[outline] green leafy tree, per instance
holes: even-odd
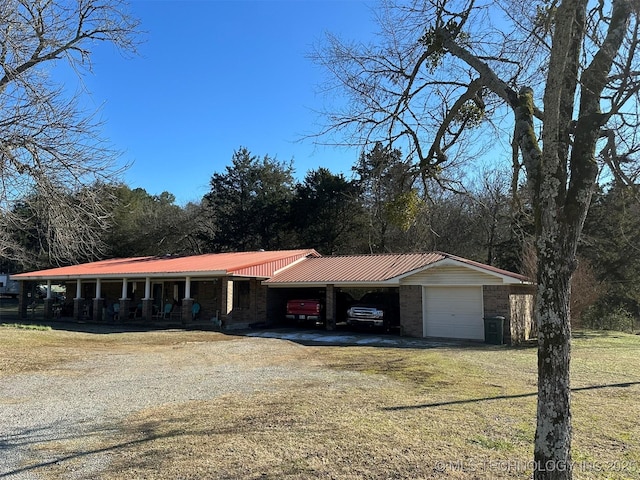
[[[280,162],[268,156],[261,159],[253,155],[245,148],[241,148],[234,153],[231,166],[227,166],[225,173],[214,173],[210,181],[211,191],[204,196],[202,203],[203,218],[200,227],[200,238],[208,251],[238,251],[286,248],[296,241],[288,225],[290,203],[293,197],[294,182],[291,164]]]
[[[415,243],[406,240],[422,238],[414,227],[419,223],[420,215],[424,213],[425,205],[420,191],[416,186],[416,173],[411,164],[404,159],[399,149],[389,149],[378,141],[369,152],[361,155],[358,162],[353,168],[362,192],[363,205],[368,215],[369,234],[369,252],[402,251],[415,249]]]
[[[523,176],[531,200],[535,229],[537,267],[538,383],[537,425],[534,449],[535,479],[571,479],[570,346],[570,282],[576,266],[576,249],[601,167],[623,182],[636,167],[639,76],[640,66],[636,51],[638,40],[638,8],[632,0],[528,2],[503,1],[493,2],[416,0],[408,3],[389,1],[382,4],[379,16],[382,32],[374,45],[346,44],[332,35],[315,58],[330,72],[346,98],[327,113],[329,123],[323,133],[344,136],[350,144],[367,147],[373,139],[400,146],[413,157],[423,176],[445,180],[445,173],[462,164],[471,165],[490,143],[513,132],[504,143],[513,145],[511,159],[514,170],[512,186]]]
[[[323,254],[341,254],[361,252],[365,246],[362,240],[362,233],[365,229],[364,214],[360,199],[360,190],[355,182],[346,180],[343,175],[335,175],[325,168],[318,169],[308,172],[303,182],[297,186],[295,196],[292,201],[292,225],[297,233],[299,246],[306,248],[314,248]]]
[[[131,189],[125,184],[112,187],[113,204],[109,230],[104,239],[107,246],[107,255],[113,257],[122,257],[186,253],[192,253],[187,240],[193,227],[188,220],[187,212],[175,203],[175,196],[168,192],[163,192],[159,195],[151,195],[145,190],[141,188]]]

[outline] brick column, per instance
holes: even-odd
[[[45,319],[52,319],[54,316],[54,307],[55,299],[51,298],[45,298],[43,302],[44,304],[44,315],[43,315]]]
[[[105,319],[105,314],[103,310],[105,306],[105,300],[102,298],[94,298],[93,301],[93,321],[99,322],[103,322]]]
[[[28,305],[32,302],[31,297],[30,290],[28,282],[20,281],[19,305],[19,318],[24,319],[28,317]]]
[[[182,300],[181,313],[181,319],[183,324],[186,325],[192,322],[192,308],[194,300],[191,298],[186,298]]]
[[[74,298],[74,306],[73,319],[76,321],[80,321],[83,319],[83,315],[85,304],[85,300],[82,298]]]
[[[153,318],[153,299],[151,298],[146,298],[142,300],[142,317],[145,322],[151,323]]]
[[[334,285],[327,285],[326,290],[325,316],[326,320],[326,330],[335,330],[336,326],[336,294]]]
[[[131,306],[131,299],[127,298],[121,298],[119,301],[120,306],[119,315],[119,320],[121,323],[127,321],[129,318],[129,310]]]
[[[423,337],[424,322],[423,315],[422,292],[423,287],[419,285],[401,285],[399,291],[401,327],[400,331],[401,335],[415,337]]]

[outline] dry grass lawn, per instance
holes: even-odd
[[[474,347],[420,349],[363,347],[309,346],[263,360],[284,365],[290,362],[314,369],[349,372],[378,381],[331,384],[316,376],[294,384],[289,382],[247,395],[227,395],[209,400],[165,405],[138,412],[117,425],[116,433],[82,440],[85,451],[108,452],[109,460],[103,470],[86,477],[104,479],[326,479],[529,478],[535,425],[536,349],[478,345]],[[637,414],[640,409],[640,336],[588,332],[575,335],[572,366],[575,479],[640,479],[640,430]],[[0,328],[0,376],[35,370],[44,371],[79,358],[132,351],[169,349],[177,342],[211,342],[235,339],[221,334],[176,331],[102,335],[57,331],[34,331]],[[66,478],[83,463],[82,455],[50,468],[48,478]],[[61,456],[77,451],[78,443],[68,439],[40,447],[57,450]],[[246,362],[261,362],[258,357]]]

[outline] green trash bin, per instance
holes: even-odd
[[[505,317],[501,316],[495,316],[491,317],[484,317],[484,331],[485,343],[499,345],[503,344],[503,333],[504,323]]]

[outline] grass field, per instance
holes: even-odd
[[[304,365],[315,371],[344,371],[378,380],[365,388],[361,383],[333,385],[314,376],[303,382],[241,396],[228,395],[210,400],[164,405],[139,412],[122,422],[117,435],[90,439],[92,450],[110,450],[109,464],[93,478],[116,479],[209,479],[312,479],[529,478],[535,429],[536,349],[479,345],[470,347],[424,349],[335,346],[307,346],[276,360]],[[640,336],[614,333],[578,332],[573,341],[572,371],[575,479],[640,479]],[[49,370],[62,363],[96,352],[115,354],[132,349],[169,349],[175,341],[224,341],[227,337],[221,334],[176,331],[168,336],[152,332],[101,336],[77,332],[25,330],[9,327],[0,329],[0,375]],[[68,478],[69,462],[64,463],[47,478]],[[72,451],[76,446],[71,438],[46,447]]]

